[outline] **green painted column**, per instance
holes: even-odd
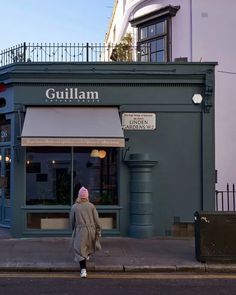
[[[130,215],[129,236],[136,238],[144,238],[153,237],[152,209],[153,206],[152,201],[152,184],[151,180],[152,172],[152,168],[156,165],[157,161],[150,161],[149,154],[138,153],[136,154],[131,154],[127,164],[130,170]]]

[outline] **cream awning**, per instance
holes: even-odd
[[[21,142],[22,146],[93,146],[116,147],[124,147],[124,137],[119,115],[117,108],[113,107],[28,107],[27,109],[21,137]]]

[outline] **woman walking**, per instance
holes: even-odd
[[[99,221],[98,213],[94,205],[89,202],[89,195],[88,191],[85,187],[81,187],[78,194],[78,197],[75,202],[71,209],[70,216],[70,221],[73,231],[72,238],[74,250],[75,258],[74,257],[75,262],[79,262],[80,266],[80,274],[81,278],[87,278],[86,262],[89,258],[89,256],[97,250],[101,249],[99,238],[101,235],[101,227]]]

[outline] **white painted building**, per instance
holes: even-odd
[[[105,43],[110,44],[119,43],[127,33],[131,33],[133,45],[138,46],[140,54],[139,59],[143,61],[153,62],[172,61],[180,57],[187,57],[188,61],[217,61],[218,65],[216,68],[216,115],[215,119],[216,133],[216,169],[218,173],[218,181],[216,185],[216,190],[225,190],[227,183],[231,184],[236,182],[236,98],[234,86],[236,85],[236,41],[235,37],[236,20],[235,16],[236,0],[228,0],[224,1],[216,0],[116,0],[114,4],[114,10],[106,36]]]

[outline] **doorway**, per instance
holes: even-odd
[[[11,215],[11,198],[10,189],[11,159],[11,149],[8,147],[4,147],[0,148],[0,201],[0,226],[6,227],[10,227]]]

